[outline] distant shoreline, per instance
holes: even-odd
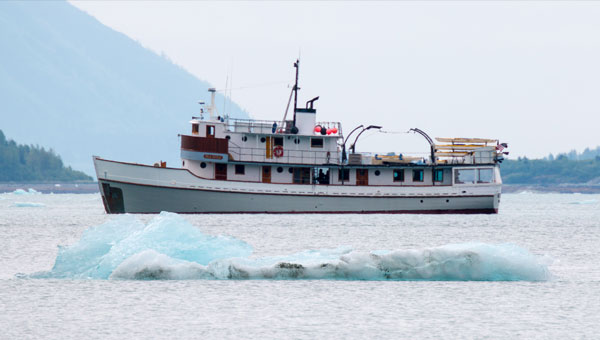
[[[66,183],[56,182],[52,183],[0,183],[0,193],[14,192],[15,190],[20,189],[27,190],[31,188],[39,192],[47,194],[51,193],[58,194],[62,194],[73,193],[82,194],[99,193],[98,182],[86,182],[78,183],[70,182]]]
[[[523,192],[546,193],[558,193],[571,194],[575,193],[588,194],[600,194],[600,185],[571,184],[545,185],[514,184],[503,184],[502,189],[502,193],[518,193]]]
[[[13,192],[18,189],[28,190],[30,188],[42,193],[56,193],[54,194],[68,193],[87,194],[99,192],[99,187],[97,182],[72,183],[74,182],[64,183],[56,182],[58,183],[0,183],[0,193]],[[518,193],[523,192],[546,193],[571,193],[594,194],[600,194],[600,185],[584,185],[572,184],[550,185],[504,184],[502,188],[502,193]]]

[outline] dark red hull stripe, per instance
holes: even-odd
[[[412,210],[390,211],[315,211],[298,211],[276,212],[271,211],[257,212],[237,211],[239,212],[184,212],[174,211],[175,213],[184,214],[494,214],[498,213],[498,209],[488,208],[490,209],[482,209],[438,210]],[[133,214],[157,214],[161,212],[127,212]]]

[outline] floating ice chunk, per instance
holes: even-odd
[[[203,264],[207,264],[217,258],[248,257],[252,251],[251,247],[244,242],[227,236],[210,236],[204,234],[182,217],[172,213],[162,212],[145,225],[131,215],[120,215],[99,226],[93,227],[84,232],[79,242],[70,246],[60,247],[55,264],[50,272],[34,274],[35,277],[76,278],[91,278],[106,279],[122,262],[134,255],[149,250],[166,255],[170,258]]]
[[[173,280],[202,279],[200,278],[211,279],[215,277],[207,271],[206,267],[197,263],[172,258],[166,255],[157,252],[153,250],[145,250],[128,258],[113,271],[109,278],[114,279],[157,280]]]
[[[45,207],[45,204],[41,203],[29,202],[16,202],[12,205],[15,207]]]
[[[30,188],[27,190],[21,189],[19,188],[12,192],[12,194],[17,195],[21,195],[38,194],[42,194],[36,190],[32,188]]]
[[[598,200],[594,199],[589,199],[591,200],[585,200],[579,201],[569,202],[569,204],[581,205],[585,205],[594,204],[598,203]]]
[[[346,246],[333,249],[309,250],[289,255],[250,258],[253,249],[244,242],[231,237],[205,235],[179,215],[163,212],[145,225],[131,215],[120,215],[99,226],[86,230],[77,244],[60,248],[52,271],[30,275],[35,278],[155,279],[290,279],[367,280],[421,280],[452,281],[465,280],[488,281],[541,281],[550,279],[551,275],[548,269],[549,261],[513,244],[488,244],[480,243],[454,244],[431,248],[388,251],[357,252]]]
[[[423,280],[446,281],[543,281],[551,278],[547,265],[548,260],[533,255],[527,251],[514,245],[460,244],[433,248],[374,253],[364,252],[353,252],[346,248],[304,252],[284,257],[216,259],[205,266],[192,262],[173,259],[165,255],[150,251],[145,251],[130,257],[117,267],[110,277],[112,279],[239,279],[319,279],[342,280]]]

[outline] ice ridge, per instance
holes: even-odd
[[[86,230],[79,241],[72,246],[60,247],[53,269],[47,272],[39,273],[28,276],[34,278],[115,279],[138,280],[179,280],[202,279],[225,280],[269,279],[288,280],[306,279],[311,280],[424,280],[447,281],[543,281],[551,278],[546,258],[534,255],[522,248],[511,244],[493,244],[477,243],[455,244],[429,248],[387,251],[360,252],[348,247],[341,247],[334,249],[309,250],[289,255],[251,258],[252,248],[247,243],[231,237],[206,235],[179,215],[164,212],[145,224],[130,215],[118,216],[101,225]]]

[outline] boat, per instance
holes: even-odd
[[[147,165],[105,159],[94,155],[93,160],[104,206],[107,213],[157,213],[163,211],[182,213],[455,213],[497,213],[501,196],[501,180],[499,164],[503,159],[507,145],[495,139],[469,138],[432,138],[420,129],[414,128],[409,131],[422,135],[429,143],[426,157],[356,152],[356,143],[362,132],[383,128],[375,125],[358,126],[347,135],[343,134],[341,122],[317,122],[315,103],[319,97],[309,100],[303,108],[298,107],[298,83],[299,61],[294,64],[296,76],[283,120],[277,121],[232,118],[218,113],[215,104],[215,89],[209,89],[211,100],[210,105],[204,105],[199,116],[192,116],[190,133],[180,134],[181,167],[167,167],[165,161]],[[293,113],[287,117],[293,97]]]

